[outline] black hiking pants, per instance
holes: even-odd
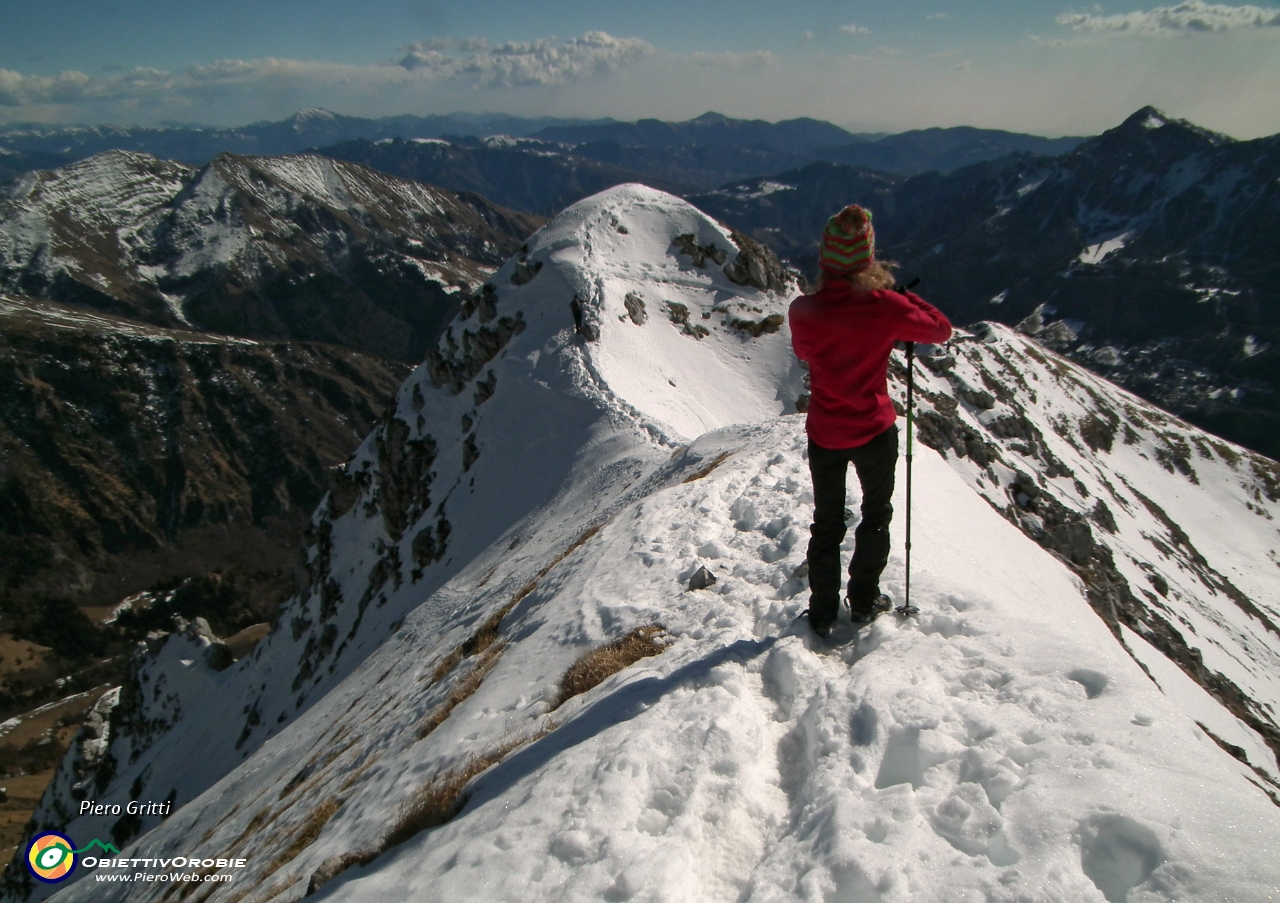
[[[847,596],[854,611],[867,609],[879,594],[879,578],[887,563],[890,546],[889,526],[893,511],[891,503],[898,452],[898,430],[895,424],[865,444],[855,448],[831,450],[820,447],[810,440],[808,444],[809,464],[813,483],[815,510],[807,556],[811,591],[809,610],[811,624],[818,628],[834,623],[838,613],[841,578],[840,547],[846,534],[845,509],[847,466],[853,464],[862,488],[861,520],[855,531],[855,550],[850,564]]]

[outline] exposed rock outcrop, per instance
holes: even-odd
[[[734,260],[724,264],[725,275],[736,284],[750,286],[763,291],[787,292],[790,282],[788,273],[771,250],[740,231],[732,230],[731,235],[738,248],[738,253]]]

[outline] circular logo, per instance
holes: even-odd
[[[55,832],[42,832],[34,837],[29,846],[27,854],[27,863],[34,876],[44,882],[55,883],[65,879],[74,869],[76,861],[74,844],[68,836]]]

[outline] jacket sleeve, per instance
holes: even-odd
[[[900,318],[896,326],[895,340],[931,344],[939,344],[947,341],[952,333],[952,326],[948,318],[937,309],[912,292],[908,291],[901,293],[895,293],[900,300]]]
[[[804,328],[803,323],[799,322],[801,318],[796,316],[795,303],[788,310],[788,316],[793,349],[798,359],[808,361],[807,351],[805,343]]]

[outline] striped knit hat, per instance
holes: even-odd
[[[819,257],[819,264],[822,270],[834,275],[844,276],[852,275],[867,269],[874,260],[875,243],[871,212],[855,204],[848,206],[829,219],[823,233]]]

